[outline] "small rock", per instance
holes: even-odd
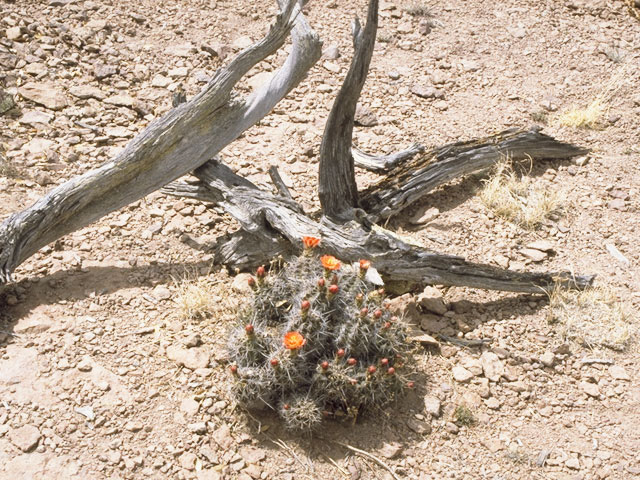
[[[441,413],[441,404],[440,400],[436,397],[431,395],[424,396],[425,411],[433,417],[438,418]]]
[[[539,250],[530,248],[524,248],[519,251],[522,255],[530,259],[534,262],[541,262],[547,258],[547,254]]]
[[[476,409],[482,404],[482,399],[478,393],[471,391],[466,391],[462,397],[462,403],[468,407],[472,410]]]
[[[98,80],[102,80],[118,73],[118,68],[114,65],[107,65],[99,63],[94,66],[94,75]]]
[[[69,93],[74,96],[81,99],[85,99],[94,98],[99,100],[103,100],[106,96],[106,95],[100,88],[88,85],[77,85],[69,88]]]
[[[501,405],[501,403],[498,399],[494,397],[490,397],[484,401],[487,408],[495,410],[499,409]]]
[[[92,370],[92,365],[90,359],[86,358],[83,358],[77,365],[77,369],[82,372],[88,372]]]
[[[11,27],[7,29],[6,30],[6,37],[10,40],[15,41],[19,40],[22,36],[23,32],[23,27],[17,26],[13,27]]]
[[[469,371],[465,368],[458,365],[452,368],[453,377],[458,383],[463,383],[468,381],[475,376]]]
[[[162,285],[158,285],[153,289],[152,293],[151,293],[153,297],[159,300],[167,300],[171,298],[171,292],[166,286]]]
[[[339,48],[337,44],[333,44],[328,47],[324,50],[322,54],[323,58],[330,60],[335,60],[339,58],[340,56]]]
[[[249,279],[253,277],[250,273],[240,273],[233,279],[232,286],[233,290],[239,293],[251,293],[252,289],[249,285]]]
[[[410,417],[406,423],[408,428],[414,432],[421,435],[427,434],[431,433],[431,425],[424,421],[413,417]]]
[[[61,90],[59,90],[55,84],[49,83],[43,83],[27,82],[18,91],[20,95],[24,98],[44,106],[49,109],[54,110],[60,110],[68,106],[68,102],[66,97]]]
[[[75,412],[80,414],[84,416],[87,420],[92,421],[96,418],[95,412],[91,406],[82,406],[80,407],[75,407],[74,410]]]
[[[630,381],[631,379],[629,375],[624,368],[624,367],[616,365],[612,365],[614,366],[609,367],[608,371],[611,377],[617,380],[619,380]]]
[[[134,421],[130,421],[128,422],[127,422],[124,428],[128,431],[133,432],[137,432],[143,429],[144,427],[142,423],[140,422]]]
[[[616,198],[608,202],[608,208],[613,209],[620,210],[624,210],[626,206],[626,204],[624,200],[619,198]]]
[[[572,457],[568,459],[567,459],[565,463],[566,467],[575,470],[579,470],[580,468],[580,464],[578,458]]]
[[[200,368],[205,368],[208,366],[210,359],[210,354],[204,347],[192,348],[187,349],[179,345],[170,345],[166,350],[167,357],[171,360],[192,370],[196,370]]]
[[[537,240],[527,245],[528,248],[538,250],[544,252],[550,253],[554,252],[554,248],[555,248],[552,242],[545,240]]]
[[[179,463],[181,467],[190,471],[195,470],[195,465],[197,458],[195,454],[191,452],[184,452],[179,458]]]
[[[380,454],[387,459],[391,459],[395,458],[401,454],[402,450],[402,445],[396,442],[390,443],[384,443],[380,450]]]
[[[115,465],[119,464],[122,459],[122,455],[121,452],[116,450],[117,451],[109,451],[106,456],[107,458],[108,463]]]
[[[227,450],[233,445],[234,441],[231,435],[230,427],[226,424],[222,424],[218,429],[212,432],[211,437],[222,449]]]
[[[491,453],[495,453],[503,449],[504,448],[500,439],[496,438],[492,438],[487,440],[482,442],[482,443]]]
[[[413,85],[411,88],[411,93],[422,98],[439,98],[439,92],[436,88],[419,85]]]
[[[134,98],[128,95],[120,94],[121,95],[116,95],[109,97],[104,100],[105,103],[110,104],[117,106],[122,106],[131,108],[134,107],[135,102]]]
[[[459,433],[459,428],[455,423],[451,422],[447,422],[445,425],[445,429],[450,433],[455,434]]]
[[[448,310],[442,292],[436,288],[428,285],[419,296],[418,294],[417,300],[418,304],[424,309],[439,315],[444,315]]]
[[[358,104],[356,110],[354,119],[355,123],[361,126],[368,127],[378,125],[378,120],[375,114],[367,107]]]
[[[41,437],[39,429],[32,425],[25,425],[19,428],[10,430],[8,435],[11,442],[23,452],[28,452],[34,449],[37,445]]]
[[[191,423],[187,425],[187,427],[190,431],[199,435],[203,435],[207,433],[207,427],[205,422],[194,422],[196,423]]]
[[[587,395],[591,397],[598,398],[600,397],[600,392],[597,384],[592,383],[588,382],[580,382],[580,386],[581,388]]]
[[[22,124],[26,124],[34,126],[39,124],[44,125],[48,124],[54,117],[53,115],[48,113],[36,110],[32,110],[24,113],[18,121]]]
[[[427,224],[434,220],[439,216],[440,212],[438,208],[434,207],[431,207],[424,211],[420,210],[410,218],[410,222],[415,225],[420,225]]]
[[[540,363],[541,363],[546,367],[553,367],[553,366],[555,362],[555,356],[553,352],[548,351],[541,355],[540,358]]]
[[[504,365],[496,354],[492,352],[486,351],[481,355],[480,359],[485,377],[494,382],[498,382],[500,378],[504,375],[505,370]]]
[[[422,330],[433,333],[438,333],[449,327],[449,322],[447,318],[436,315],[430,314],[425,314],[421,316],[421,321],[420,326]]]
[[[188,348],[192,348],[197,347],[202,344],[202,340],[200,335],[196,333],[191,335],[184,340],[184,345]]]
[[[180,405],[180,410],[188,416],[192,416],[197,414],[199,409],[199,403],[192,398],[188,397],[183,399]]]
[[[263,449],[251,447],[244,447],[239,451],[240,456],[244,459],[246,463],[251,464],[258,464],[266,458],[266,453]]]

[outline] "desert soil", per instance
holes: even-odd
[[[330,422],[312,437],[286,433],[274,415],[241,411],[229,396],[224,333],[247,292],[243,281],[221,267],[207,248],[219,235],[238,229],[231,217],[200,203],[155,193],[41,250],[16,271],[14,283],[0,290],[0,479],[389,479],[391,474],[369,457],[353,453],[345,444],[370,452],[406,479],[640,479],[640,361],[633,343],[624,351],[585,347],[551,322],[548,297],[457,288],[426,290],[431,302],[413,294],[394,301],[431,334],[493,339],[483,349],[444,342],[439,349],[420,349],[418,387],[379,416],[359,419],[357,424]],[[592,149],[587,156],[567,162],[545,161],[530,166],[534,183],[562,193],[566,212],[531,233],[492,215],[477,198],[482,183],[478,176],[449,185],[429,195],[386,226],[432,249],[515,269],[593,273],[636,312],[640,303],[640,215],[640,21],[630,14],[634,2],[605,0],[421,2],[429,16],[400,0],[382,2],[378,42],[361,102],[377,125],[357,127],[354,141],[363,151],[389,153],[416,141],[432,146],[542,122],[546,133]],[[0,82],[18,106],[0,117],[4,169],[0,171],[0,220],[27,206],[57,184],[106,162],[154,119],[170,110],[173,92],[181,85],[190,97],[201,89],[216,69],[265,33],[276,11],[275,1],[184,0],[180,1],[4,0],[0,2]],[[222,158],[240,174],[269,189],[267,168],[275,164],[305,209],[316,209],[317,155],[325,118],[351,58],[350,20],[367,6],[359,2],[311,1],[304,11],[328,50],[308,76],[267,118],[222,152]],[[209,285],[212,307],[205,319],[187,319],[178,304],[180,285],[199,282]],[[556,122],[558,113],[588,105],[606,90],[606,110],[598,128],[571,128]],[[286,53],[281,52],[255,68],[237,89],[243,96],[280,65]],[[477,420],[471,426],[454,422],[453,411],[464,404]],[[536,240],[548,241],[550,251],[534,254],[525,248]],[[427,224],[411,223],[427,211]],[[372,176],[358,172],[364,186]],[[608,243],[625,257],[613,257]]]

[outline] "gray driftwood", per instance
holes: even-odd
[[[288,0],[282,4],[282,11],[266,36],[254,45],[241,53],[225,68],[219,70],[205,89],[190,101],[179,106],[152,124],[139,135],[115,158],[101,167],[58,186],[26,210],[12,215],[0,225],[0,284],[9,281],[15,268],[42,247],[69,233],[85,226],[107,214],[139,199],[191,171],[211,158],[272,110],[277,103],[303,79],[309,69],[321,56],[321,43],[304,18],[295,0]],[[291,30],[294,45],[283,66],[268,82],[245,99],[233,98],[231,92],[236,83],[256,64],[275,52],[282,46]]]
[[[536,131],[507,132],[478,141],[455,143],[418,156],[423,149],[419,144],[397,154],[377,158],[352,149],[352,132],[356,105],[366,78],[376,36],[378,0],[371,0],[364,29],[356,20],[353,31],[355,52],[350,69],[329,116],[321,147],[319,173],[319,196],[323,211],[308,217],[283,183],[276,169],[269,171],[279,194],[263,191],[215,159],[215,154],[270,111],[277,102],[300,81],[320,55],[320,41],[306,23],[295,0],[289,0],[267,36],[233,60],[229,66],[218,73],[205,90],[189,102],[178,106],[134,139],[122,153],[108,164],[59,186],[23,212],[12,215],[0,225],[0,283],[8,281],[14,268],[44,245],[166,185],[165,192],[212,202],[235,218],[242,229],[217,241],[216,260],[235,268],[248,268],[300,251],[302,236],[315,235],[322,239],[322,249],[346,261],[368,258],[387,280],[462,286],[535,293],[550,288],[557,282],[583,288],[591,283],[592,277],[558,273],[521,273],[468,262],[463,258],[431,252],[407,243],[371,222],[395,214],[437,186],[458,177],[485,169],[508,154],[513,158],[563,158],[583,152],[578,148],[555,140]],[[267,84],[243,100],[229,97],[233,86],[251,67],[281,46],[292,27],[293,47],[284,65]],[[359,195],[355,183],[354,159],[361,167],[388,173],[385,179]],[[173,182],[192,170],[198,180]]]

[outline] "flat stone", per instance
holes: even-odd
[[[538,250],[544,252],[553,252],[555,251],[555,247],[553,243],[547,240],[538,240],[527,244],[527,247],[533,249]]]
[[[444,315],[448,310],[448,309],[445,303],[443,294],[435,287],[428,286],[418,295],[417,300],[418,304],[424,309],[439,315]]]
[[[458,365],[458,366],[453,367],[452,372],[455,380],[460,383],[464,383],[469,381],[474,376],[470,371],[463,367]]]
[[[546,351],[543,355],[540,356],[540,362],[546,367],[552,367],[554,364],[556,359],[554,353],[550,351]]]
[[[130,421],[125,424],[125,430],[132,432],[137,432],[143,429],[144,427],[142,423],[137,421]]]
[[[9,40],[16,41],[20,39],[23,33],[23,27],[18,26],[14,26],[6,29],[6,36]]]
[[[223,475],[219,472],[215,470],[211,469],[204,469],[196,472],[196,476],[197,480],[221,480]]]
[[[195,465],[197,458],[195,454],[191,452],[184,452],[179,458],[179,463],[182,468],[189,470],[195,470]]]
[[[128,95],[120,94],[109,97],[104,100],[105,103],[114,105],[118,106],[133,107],[135,102],[134,98]]]
[[[616,365],[612,365],[614,366],[609,367],[608,371],[611,377],[617,380],[619,380],[630,381],[631,379],[629,375],[624,368],[624,367]]]
[[[44,125],[48,124],[55,116],[49,113],[36,110],[31,110],[24,113],[18,121],[22,124],[26,124],[34,126],[39,124]]]
[[[69,93],[74,96],[81,99],[85,99],[94,98],[99,100],[103,100],[106,96],[106,95],[100,88],[88,85],[77,85],[69,88]]]
[[[66,97],[62,91],[54,84],[50,83],[44,83],[28,82],[21,87],[18,91],[21,96],[26,99],[52,110],[60,110],[68,106],[68,102]]]
[[[524,248],[520,250],[521,254],[534,262],[541,262],[547,258],[547,253],[539,250],[530,248]]]
[[[114,127],[105,127],[105,134],[112,138],[128,138],[133,136],[133,132],[125,127],[121,126]]]
[[[240,456],[249,464],[258,464],[266,458],[266,453],[263,449],[251,447],[243,447],[239,452]]]
[[[436,397],[431,395],[424,396],[424,401],[425,411],[433,417],[438,418],[441,414],[441,404],[440,400]]]
[[[501,405],[501,403],[498,399],[494,397],[490,397],[484,401],[487,408],[495,410],[499,409]]]
[[[170,345],[166,350],[167,357],[171,360],[192,370],[196,370],[200,368],[205,368],[208,366],[210,359],[210,354],[204,347],[192,348],[187,349],[179,345]]]
[[[230,427],[226,424],[222,424],[218,429],[211,433],[211,437],[222,449],[227,450],[233,445],[234,441],[231,435]]]
[[[495,453],[503,449],[504,447],[500,439],[496,438],[492,438],[481,442],[491,453]]]
[[[580,386],[581,388],[587,395],[591,397],[598,398],[600,397],[600,393],[598,385],[593,383],[587,382],[580,382]]]
[[[402,444],[395,442],[389,443],[384,443],[382,447],[379,452],[384,457],[388,459],[392,459],[398,457],[402,451]]]
[[[189,42],[170,46],[164,49],[164,53],[170,55],[179,56],[177,57],[187,58],[193,55],[197,51],[196,46]]]
[[[423,314],[421,318],[420,326],[422,330],[432,333],[438,333],[445,329],[449,327],[449,322],[447,318],[432,314]]]
[[[232,283],[232,289],[239,293],[244,293],[249,294],[254,290],[249,286],[248,282],[252,275],[248,273],[239,273],[234,279]]]
[[[18,428],[10,430],[8,435],[11,442],[23,452],[28,452],[34,449],[37,445],[41,437],[41,435],[37,427],[28,424]]]
[[[45,75],[48,71],[46,66],[42,63],[38,62],[34,62],[27,65],[26,65],[24,69],[26,73],[27,73],[34,76],[40,76]]]
[[[462,403],[468,407],[473,410],[477,409],[482,403],[482,399],[480,395],[473,391],[468,391],[463,394],[462,399]]]
[[[356,110],[354,119],[355,123],[361,126],[368,127],[374,126],[378,124],[378,119],[374,112],[367,107],[358,104]]]
[[[430,424],[422,420],[412,417],[410,417],[406,422],[408,428],[417,434],[422,435],[431,433],[432,429]]]
[[[413,85],[411,88],[411,93],[422,98],[428,98],[426,99],[435,98],[442,98],[441,92],[437,88],[433,87],[418,85]]]
[[[34,137],[22,147],[24,150],[33,155],[37,155],[44,154],[52,148],[56,144],[54,141],[38,137]]]
[[[571,457],[565,461],[565,464],[567,468],[575,470],[579,470],[580,468],[580,463],[578,459],[579,458]]]
[[[494,382],[498,382],[505,372],[504,365],[497,355],[492,352],[486,351],[481,355],[480,359],[485,377]]]
[[[199,403],[191,397],[187,397],[182,400],[180,405],[180,409],[184,414],[188,416],[192,416],[197,414],[199,410]]]
[[[118,69],[117,66],[113,65],[98,64],[94,66],[94,76],[99,80],[105,79],[118,73]]]
[[[419,210],[409,219],[410,223],[416,225],[420,225],[427,224],[434,220],[439,216],[440,212],[438,208],[434,207],[431,207],[425,210]]]
[[[160,88],[164,88],[168,86],[172,83],[171,79],[159,74],[158,74],[153,77],[151,84],[152,87]]]

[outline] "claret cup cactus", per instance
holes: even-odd
[[[238,403],[248,408],[271,408],[279,413],[288,429],[295,430],[311,430],[317,427],[325,417],[355,417],[361,413],[382,407],[393,401],[407,388],[413,388],[405,324],[390,313],[383,291],[370,281],[372,266],[367,259],[353,265],[345,265],[333,256],[315,254],[320,240],[313,237],[303,237],[304,252],[274,274],[267,274],[265,267],[259,267],[255,276],[248,279],[254,295],[239,313],[229,339],[230,374],[233,378],[232,392]]]

